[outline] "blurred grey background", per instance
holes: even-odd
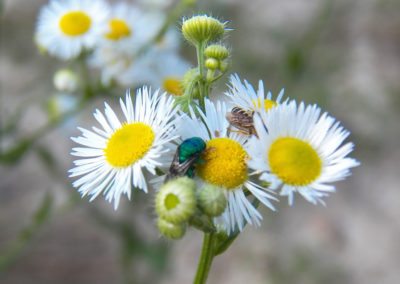
[[[351,139],[357,145],[353,155],[362,163],[345,182],[337,183],[337,192],[327,199],[327,207],[314,206],[298,198],[291,209],[282,199],[277,214],[264,210],[265,221],[260,229],[247,228],[227,253],[216,258],[208,283],[305,283],[396,284],[400,278],[400,111],[400,0],[278,0],[209,0],[200,2],[198,11],[210,13],[230,22],[229,42],[232,47],[233,70],[254,84],[260,79],[275,95],[284,86],[287,96],[310,103],[318,103],[352,131]],[[100,199],[91,203],[72,196],[66,172],[72,165],[70,136],[78,134],[75,125],[90,126],[94,120],[91,113],[96,106],[92,105],[76,119],[44,136],[18,164],[13,166],[0,165],[0,256],[0,283],[191,283],[196,268],[201,242],[201,233],[190,231],[182,241],[170,242],[160,238],[154,225],[151,198],[142,194],[136,194],[132,203],[124,200],[117,211]],[[46,1],[5,0],[1,17],[0,94],[0,122],[4,122],[21,108],[23,114],[16,133],[1,141],[3,147],[11,147],[17,138],[24,137],[45,123],[47,115],[40,103],[53,93],[52,74],[61,64],[55,60],[39,55],[32,39],[38,10]],[[193,50],[184,45],[188,59],[194,60]]]

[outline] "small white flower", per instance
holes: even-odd
[[[136,60],[135,55],[142,47],[150,42],[154,38],[161,28],[165,16],[158,13],[154,13],[144,12],[134,5],[123,3],[118,3],[111,7],[110,15],[108,18],[106,27],[103,31],[100,42],[92,57],[89,62],[94,67],[101,69],[102,83],[109,84],[111,80],[118,80],[120,74],[125,72]],[[124,85],[125,87],[132,86],[132,84],[128,85]]]
[[[64,60],[75,58],[85,49],[89,49],[93,48],[100,38],[103,30],[108,11],[108,7],[102,0],[67,0],[63,1],[55,0],[51,0],[47,5],[42,8],[39,15],[37,25],[37,29],[35,38],[39,46],[47,51],[52,55]]]
[[[281,90],[276,98],[274,100],[271,92],[266,93],[265,95],[263,82],[260,79],[257,92],[255,91],[252,85],[245,80],[242,84],[241,80],[237,74],[230,76],[230,90],[225,93],[229,98],[232,105],[240,107],[247,110],[258,111],[263,109],[268,110],[282,103],[282,98],[284,94],[284,89]],[[286,99],[284,103],[288,101]]]
[[[196,175],[203,184],[211,184],[223,188],[227,199],[227,207],[222,216],[217,218],[216,222],[222,224],[228,232],[232,232],[237,228],[242,231],[247,221],[248,224],[259,226],[262,219],[261,215],[249,200],[248,195],[252,196],[270,209],[275,210],[270,200],[276,200],[271,191],[259,185],[251,180],[247,165],[248,155],[244,148],[246,141],[244,137],[235,133],[227,133],[228,124],[225,118],[226,111],[227,111],[225,103],[219,101],[215,104],[208,100],[205,100],[205,113],[201,109],[197,109],[200,117],[196,117],[194,109],[190,109],[190,115],[183,115],[180,131],[182,139],[194,137],[199,137],[206,141],[207,147],[202,157],[203,162],[197,163],[196,170]]]
[[[121,98],[120,103],[125,120],[122,124],[112,109],[106,103],[104,114],[98,110],[93,114],[103,129],[92,127],[93,131],[80,128],[82,136],[71,139],[84,147],[73,148],[71,155],[83,158],[75,161],[75,168],[70,170],[71,177],[82,176],[72,184],[84,196],[89,195],[91,201],[102,193],[109,202],[114,201],[114,207],[117,208],[122,194],[126,194],[130,199],[132,186],[147,192],[147,184],[145,180],[143,169],[145,169],[154,175],[156,167],[163,166],[171,162],[166,160],[165,153],[169,152],[172,145],[171,141],[177,138],[175,134],[175,116],[177,111],[173,106],[174,100],[164,94],[160,95],[157,90],[153,95],[146,87],[138,90],[133,103],[129,92],[127,92],[125,103]]]
[[[289,204],[293,204],[294,193],[298,192],[307,200],[314,204],[318,202],[324,204],[322,198],[335,191],[335,187],[329,183],[341,180],[350,175],[350,168],[358,166],[359,162],[346,156],[354,149],[353,143],[341,144],[351,134],[346,130],[333,118],[326,113],[321,114],[321,109],[315,105],[305,107],[302,102],[299,106],[293,101],[276,107],[267,112],[263,111],[259,115],[255,115],[255,127],[259,137],[251,137],[246,148],[252,159],[248,165],[253,169],[264,173],[259,177],[265,181],[270,182],[273,189],[281,186],[280,195],[288,196]]]
[[[119,82],[123,85],[142,84],[144,83],[161,89],[172,95],[179,96],[183,94],[182,83],[183,76],[190,68],[190,64],[185,60],[176,52],[161,52],[157,49],[152,49],[145,55],[136,61],[126,73],[119,75]]]

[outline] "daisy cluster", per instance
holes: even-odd
[[[149,5],[145,5],[145,0],[141,5],[125,2],[108,3],[102,0],[51,0],[48,4],[42,7],[38,17],[35,37],[35,41],[40,50],[63,61],[84,61],[88,68],[99,71],[100,81],[103,86],[110,87],[115,85],[126,88],[146,84],[159,87],[171,94],[181,95],[180,82],[185,72],[191,65],[179,55],[179,32],[164,25],[167,21],[162,3]],[[175,68],[164,68],[169,65]]]
[[[350,173],[350,169],[359,165],[358,161],[347,156],[353,151],[353,143],[345,141],[350,133],[334,118],[315,105],[306,105],[284,97],[284,89],[276,96],[264,90],[263,81],[259,82],[257,89],[237,75],[232,75],[224,99],[211,99],[212,84],[227,70],[229,50],[220,42],[226,31],[226,24],[203,14],[183,21],[182,30],[184,37],[197,49],[198,67],[188,71],[188,80],[184,86],[184,100],[190,100],[188,104],[167,94],[146,87],[140,88],[133,97],[128,90],[125,99],[120,99],[121,115],[113,111],[106,102],[104,111],[96,110],[94,116],[99,125],[90,129],[79,128],[82,136],[71,138],[80,146],[73,148],[72,155],[76,156],[75,165],[70,171],[71,177],[78,178],[72,183],[83,196],[87,196],[92,200],[101,195],[117,209],[122,196],[130,198],[133,188],[147,193],[152,186],[156,189],[155,205],[160,232],[171,238],[179,238],[183,236],[186,226],[191,225],[204,231],[222,230],[228,235],[242,231],[247,224],[259,226],[263,218],[258,206],[264,206],[274,211],[279,197],[285,197],[292,206],[295,196],[299,195],[313,204],[324,203],[324,199],[335,190],[334,182],[345,179]]]
[[[195,166],[195,179],[198,189],[210,184],[222,189],[227,201],[226,209],[215,221],[231,232],[237,228],[241,231],[246,224],[260,225],[262,217],[252,201],[256,200],[270,209],[275,211],[273,202],[277,200],[277,194],[288,197],[289,203],[293,205],[294,195],[298,193],[311,203],[324,203],[323,199],[336,189],[331,183],[344,179],[350,174],[350,169],[358,165],[357,161],[346,156],[352,151],[354,146],[352,142],[342,143],[350,134],[334,118],[325,113],[317,106],[286,100],[282,102],[282,92],[274,99],[270,93],[265,94],[262,83],[256,92],[248,82],[242,83],[238,76],[231,76],[230,90],[226,94],[230,100],[228,103],[220,101],[213,102],[207,99],[204,110],[199,107],[193,108],[187,113],[182,113],[174,106],[172,98],[146,88],[140,89],[134,97],[134,102],[129,92],[120,104],[124,118],[120,119],[106,103],[104,113],[96,110],[95,117],[101,127],[88,130],[81,128],[82,136],[72,139],[83,147],[73,148],[72,155],[79,157],[71,171],[71,176],[82,176],[72,184],[84,196],[89,195],[91,201],[101,194],[117,208],[119,204],[121,195],[131,196],[132,187],[148,192],[148,179],[156,176],[156,168],[167,169],[172,164],[173,156],[181,142],[196,136],[206,142],[206,149],[202,155],[202,162]],[[240,108],[253,115],[255,134],[249,135],[227,119],[235,108]],[[259,101],[263,106],[259,108]],[[246,101],[254,104],[245,104]]]

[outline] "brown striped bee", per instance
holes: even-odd
[[[231,111],[226,114],[226,118],[228,121],[230,125],[228,128],[228,133],[232,131],[231,127],[233,127],[237,129],[236,131],[244,135],[248,135],[249,136],[253,135],[257,136],[256,130],[255,130],[253,118],[254,114],[254,111],[250,110],[246,110],[239,107],[233,107]]]

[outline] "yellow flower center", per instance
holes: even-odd
[[[121,39],[122,38],[127,37],[131,35],[131,30],[130,28],[124,20],[116,18],[109,20],[109,25],[110,31],[104,36],[108,39],[116,41]]]
[[[81,11],[72,11],[67,13],[62,16],[59,22],[59,26],[62,32],[67,35],[70,36],[79,36],[86,33],[90,28],[91,26],[91,19],[85,12]]]
[[[178,78],[172,77],[166,77],[163,82],[163,89],[167,92],[171,94],[176,96],[180,96],[183,95],[183,90],[181,82]]]
[[[111,166],[118,167],[126,167],[131,165],[143,157],[151,147],[154,141],[155,135],[151,127],[143,123],[133,123],[131,124],[125,124],[111,136],[104,151],[106,159]]]
[[[264,109],[267,111],[273,107],[277,106],[277,103],[274,101],[267,99],[265,99],[264,102]],[[253,105],[257,108],[261,108],[262,106],[262,101],[259,99],[255,100],[253,100]]]
[[[202,156],[204,162],[199,164],[197,168],[196,168],[198,176],[208,183],[229,189],[234,189],[244,183],[248,179],[246,161],[247,157],[247,153],[239,143],[229,138],[214,138],[207,142],[207,147]]]
[[[178,197],[175,194],[169,193],[166,197],[164,202],[165,206],[168,210],[174,209],[175,207],[179,205],[180,201]]]
[[[269,150],[268,157],[272,173],[276,174],[284,183],[295,186],[303,186],[311,183],[320,175],[322,168],[322,162],[316,150],[308,143],[297,138],[289,137],[282,137],[284,138],[279,138],[273,142]]]

